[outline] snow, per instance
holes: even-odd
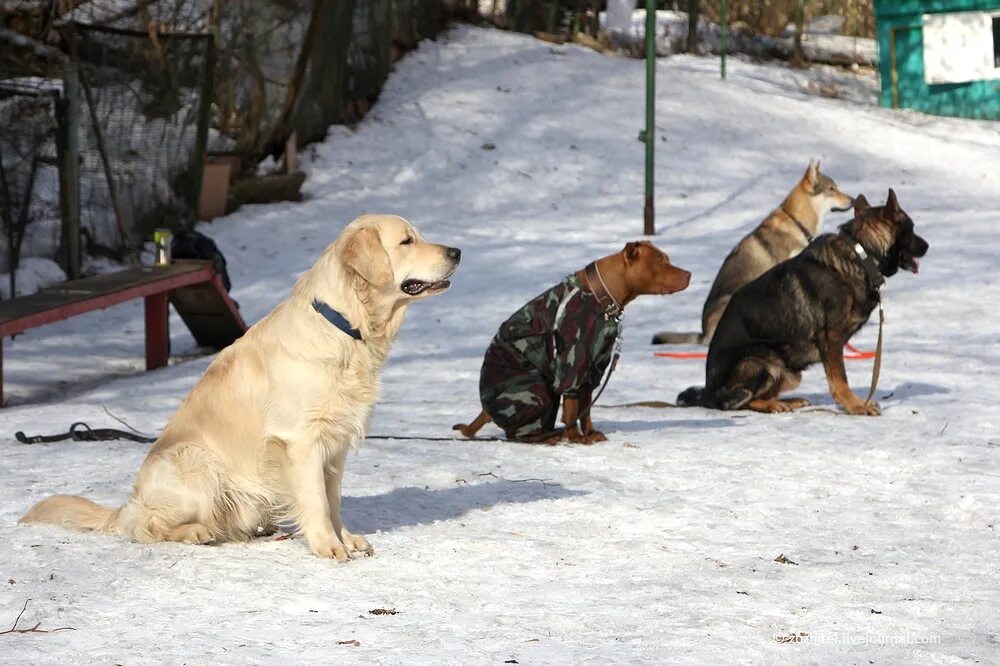
[[[21,259],[15,277],[17,295],[32,294],[43,288],[63,282],[67,279],[66,274],[58,264],[52,260],[39,257],[26,257]],[[11,298],[10,273],[0,273],[0,300],[5,300]]]
[[[135,302],[35,330],[3,344],[9,406],[0,414],[0,630],[7,628],[29,598],[20,627],[74,627],[70,632],[0,635],[2,663],[506,663],[995,663],[1000,656],[998,509],[1000,505],[997,328],[997,180],[1000,140],[997,124],[931,117],[811,94],[786,68],[732,60],[729,80],[719,81],[716,60],[680,56],[658,62],[657,243],[695,276],[686,293],[636,300],[626,314],[624,358],[593,416],[610,440],[594,447],[371,439],[350,459],[344,484],[346,523],[369,537],[377,555],[339,565],[313,558],[300,538],[206,547],[130,544],[119,539],[14,524],[33,502],[53,492],[80,493],[105,504],[123,503],[147,446],[124,442],[20,445],[12,435],[56,432],[75,422],[117,427],[105,409],[146,433],[159,430],[207,365],[177,317],[172,317],[173,366],[142,376],[142,304]],[[413,306],[388,364],[371,434],[449,437],[452,424],[475,416],[480,358],[497,325],[515,308],[574,269],[640,236],[642,201],[643,62],[539,42],[522,35],[462,27],[401,60],[373,112],[355,129],[333,127],[326,142],[308,151],[305,203],[251,207],[202,228],[225,251],[243,316],[253,322],[275,305],[345,223],[363,211],[395,211],[413,220],[429,239],[460,246],[464,259],[451,292]],[[820,367],[807,372],[800,392],[817,406],[789,416],[611,406],[638,400],[668,400],[703,377],[702,362],[654,359],[648,340],[657,329],[693,329],[714,273],[735,241],[781,201],[813,157],[843,190],[881,201],[891,185],[931,246],[919,275],[902,274],[889,280],[880,418],[848,417],[834,407]],[[868,385],[870,363],[853,361],[847,370],[859,393]],[[872,349],[876,328],[869,324],[854,343]]]

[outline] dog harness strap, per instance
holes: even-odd
[[[796,217],[789,212],[782,206],[781,211],[784,213],[796,224],[807,240],[807,243],[811,243],[814,239],[813,235],[804,224],[799,221]]]
[[[595,262],[592,262],[585,267],[584,272],[585,278],[590,291],[594,296],[603,310],[605,317],[618,317],[622,312],[622,308],[611,294],[606,285]]]
[[[315,298],[312,303],[313,309],[321,315],[337,328],[349,336],[359,341],[363,341],[361,333],[358,329],[352,327],[347,318],[327,304]]]

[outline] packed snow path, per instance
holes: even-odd
[[[801,72],[733,61],[728,82],[718,80],[716,60],[676,57],[658,62],[658,244],[695,276],[687,293],[636,300],[626,314],[624,357],[602,403],[669,399],[702,379],[702,362],[654,359],[648,340],[660,328],[693,329],[714,273],[733,243],[778,204],[814,157],[844,190],[880,203],[891,185],[931,246],[919,275],[901,274],[889,280],[880,418],[847,417],[834,408],[820,367],[808,371],[800,391],[820,409],[774,416],[689,409],[596,408],[593,416],[610,441],[590,447],[372,439],[349,461],[345,482],[344,520],[373,543],[377,555],[342,565],[312,557],[301,539],[208,547],[130,544],[117,538],[14,525],[31,503],[53,492],[79,493],[109,505],[123,503],[147,446],[126,442],[20,445],[13,434],[62,431],[74,420],[115,427],[105,408],[147,433],[159,430],[211,359],[197,358],[142,376],[142,305],[133,303],[4,340],[6,382],[13,406],[0,411],[0,625],[5,630],[30,598],[20,626],[73,631],[0,635],[0,662],[21,664],[132,663],[748,663],[991,663],[1000,658],[1000,546],[998,292],[1000,133],[994,124],[935,118],[809,95]],[[639,236],[641,229],[643,63],[495,31],[459,28],[401,61],[373,112],[354,130],[338,126],[312,153],[304,204],[250,207],[204,228],[226,253],[243,315],[252,323],[275,305],[345,223],[361,212],[397,212],[413,220],[429,239],[462,247],[464,261],[449,294],[413,306],[388,366],[371,433],[447,437],[452,424],[475,416],[480,357],[497,326],[515,308],[567,273]],[[172,348],[190,358],[194,344],[175,318]],[[849,362],[851,382],[863,394],[871,364]],[[854,342],[870,349],[876,334],[871,323]],[[847,217],[833,215],[827,231]]]

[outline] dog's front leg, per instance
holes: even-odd
[[[853,415],[880,415],[880,409],[876,402],[867,403],[854,393],[849,387],[843,355],[843,348],[846,341],[842,341],[821,337],[819,348],[831,395],[847,412]]]
[[[288,442],[286,450],[287,460],[286,478],[296,504],[299,526],[306,537],[312,552],[319,557],[332,558],[343,561],[348,560],[348,551],[334,531],[328,499],[325,475],[325,465],[321,455],[322,447],[306,441]]]
[[[592,388],[588,387],[581,389],[579,396],[579,407],[582,412],[579,421],[581,430],[586,443],[593,443],[602,442],[607,440],[606,436],[602,433],[594,429],[591,417],[592,397]]]
[[[565,441],[578,442],[582,442],[582,435],[579,429],[577,422],[579,411],[579,403],[577,398],[573,397],[563,396],[562,421],[565,425],[561,439]]]
[[[341,515],[341,485],[349,446],[344,445],[334,458],[331,466],[327,467],[325,477],[327,498],[330,509],[330,516],[335,534],[339,536],[348,552],[361,552],[369,556],[374,554],[373,549],[363,536],[353,534],[344,526]]]
[[[572,398],[563,396],[563,423],[567,424],[562,436],[563,440],[577,444],[591,444],[604,441],[604,435],[597,433],[603,439],[596,439],[586,434],[588,429],[594,434],[594,424],[589,422],[588,414],[580,415],[580,398]]]

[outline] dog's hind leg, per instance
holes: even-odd
[[[179,445],[172,450],[150,456],[141,469],[134,493],[120,511],[118,522],[114,531],[141,543],[164,541],[191,543],[209,543],[220,537],[214,529],[219,493],[219,481],[209,457],[199,447]]]
[[[798,387],[801,381],[801,372],[797,372],[786,369],[781,373],[780,384],[778,390],[779,395],[792,390]],[[789,411],[802,408],[811,405],[810,401],[804,398],[792,397],[788,397],[780,400],[788,409],[782,411]]]
[[[493,421],[492,417],[484,410],[469,424],[455,424],[451,429],[458,431],[467,438],[474,438],[479,430],[484,426]]]
[[[770,411],[770,404],[776,401],[780,387],[776,373],[769,362],[763,358],[750,356],[744,358],[737,363],[723,387],[710,396],[710,401],[722,410],[736,410],[745,408],[757,411]],[[778,407],[778,411],[784,411]]]

